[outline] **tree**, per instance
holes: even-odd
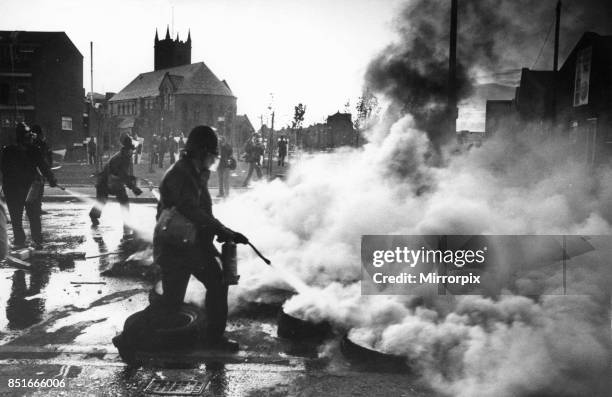
[[[376,118],[380,110],[380,109],[377,97],[370,91],[367,88],[358,99],[356,107],[357,114],[354,121],[354,125],[357,135],[356,145],[359,146],[360,135],[362,131],[370,127],[372,120]]]
[[[300,133],[304,119],[304,115],[306,111],[306,107],[300,102],[298,105],[294,107],[294,115],[291,127],[296,133],[296,143],[299,148],[301,145]]]

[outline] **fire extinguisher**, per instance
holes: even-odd
[[[223,275],[226,285],[237,285],[240,277],[237,272],[237,248],[235,243],[231,242],[223,242],[221,249],[221,260],[223,271]]]

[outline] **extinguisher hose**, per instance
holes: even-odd
[[[271,263],[271,261],[261,254],[258,250],[252,243],[248,242],[248,244],[261,259],[268,265],[272,264]]]

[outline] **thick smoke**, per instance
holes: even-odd
[[[596,281],[587,283],[591,295],[580,298],[548,297],[539,302],[513,296],[490,298],[467,297],[445,301],[435,296],[411,297],[360,296],[360,237],[367,234],[611,234],[612,170],[604,168],[593,171],[568,159],[561,143],[543,142],[528,132],[509,140],[500,136],[486,142],[482,146],[465,153],[446,153],[445,166],[432,168],[426,164],[430,143],[426,135],[415,128],[414,120],[407,115],[371,134],[370,143],[361,149],[349,149],[304,158],[295,163],[286,182],[258,183],[254,188],[215,207],[216,215],[231,227],[244,232],[281,269],[303,281],[309,288],[296,287],[301,292],[285,304],[286,312],[310,320],[330,320],[338,330],[350,330],[374,347],[401,354],[420,363],[417,367],[432,384],[444,385],[451,396],[464,389],[464,395],[538,395],[534,390],[556,394],[561,376],[566,375],[567,395],[584,395],[575,390],[595,390],[606,358],[610,357],[609,341],[600,331],[604,316],[600,296],[609,290],[609,269],[596,262],[591,268],[588,261],[568,280],[568,286],[596,277]],[[230,290],[233,311],[246,301],[274,301],[274,290],[296,290],[278,270],[267,267],[246,248],[239,251],[241,283]],[[516,288],[531,293],[553,292],[544,280],[560,277],[548,268],[536,268]],[[424,191],[410,179],[401,179],[389,173],[389,164],[400,163],[429,186]],[[405,333],[404,327],[415,327],[414,333]],[[454,346],[447,359],[442,352]]]
[[[396,22],[399,39],[384,49],[370,64],[366,74],[366,83],[373,91],[381,93],[392,100],[403,112],[413,115],[417,128],[427,132],[433,144],[437,146],[453,137],[446,123],[448,88],[449,20],[450,0],[412,0],[407,2]],[[518,70],[522,67],[552,69],[553,33],[548,34],[547,46],[541,47],[554,21],[556,0],[537,1],[527,0],[499,1],[495,0],[459,1],[458,9],[458,47],[457,95],[459,100],[468,98],[475,83],[480,80],[494,81],[499,72]],[[603,34],[610,32],[609,20],[612,15],[612,4],[606,0],[570,1],[564,1],[561,36],[561,62],[585,31],[594,31]]]
[[[562,142],[542,141],[537,131],[526,130],[514,137],[495,136],[480,147],[463,153],[442,149],[443,161],[433,168],[428,164],[432,146],[442,142],[437,124],[446,96],[446,47],[448,1],[411,1],[404,11],[400,31],[402,42],[391,46],[369,66],[368,83],[388,97],[401,116],[385,119],[370,132],[369,143],[358,149],[341,149],[333,153],[305,156],[293,164],[286,182],[257,183],[252,190],[232,197],[215,208],[215,214],[227,225],[246,234],[275,264],[275,268],[268,267],[246,248],[239,250],[240,285],[230,288],[232,311],[245,301],[275,301],[274,290],[295,290],[299,293],[285,303],[285,311],[305,319],[330,321],[338,330],[350,330],[351,338],[377,349],[405,356],[427,381],[442,393],[454,396],[567,396],[602,395],[611,356],[609,315],[610,265],[587,255],[577,258],[567,280],[574,296],[544,296],[536,300],[504,292],[491,297],[367,296],[360,295],[360,236],[367,234],[552,234],[610,235],[612,231],[612,169],[605,167],[593,170],[572,159]],[[538,29],[525,20],[542,14],[552,2],[460,2],[461,93],[468,94],[472,70],[494,68],[507,57],[500,45],[524,38]],[[558,268],[539,266],[526,273],[512,291],[527,294],[560,293]],[[522,28],[521,33],[508,35],[506,30]],[[201,290],[190,297],[201,300]]]

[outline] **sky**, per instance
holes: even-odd
[[[153,48],[155,29],[163,38],[167,26],[184,41],[190,28],[192,41],[192,62],[205,62],[218,77],[227,81],[238,100],[238,113],[247,114],[255,127],[259,128],[261,115],[269,121],[270,104],[275,112],[276,127],[283,127],[291,121],[295,104],[302,103],[306,106],[305,124],[324,121],[327,115],[344,110],[348,100],[352,110],[361,92],[364,72],[370,60],[393,39],[393,20],[403,0],[123,0],[91,1],[87,0],[4,0],[0,19],[0,30],[65,31],[84,57],[84,87],[90,92],[90,41],[94,42],[94,92],[118,92],[140,73],[153,70]]]

